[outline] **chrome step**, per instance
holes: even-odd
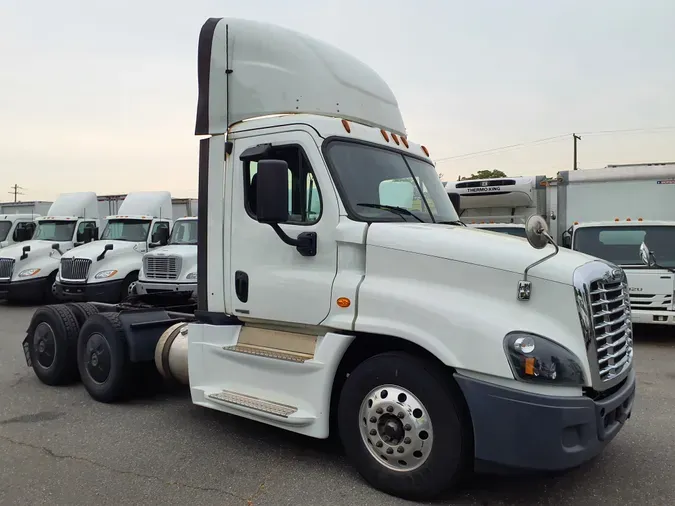
[[[255,397],[230,391],[224,390],[224,391],[207,395],[209,398],[218,402],[240,406],[265,413],[278,416],[283,418],[287,418],[298,411],[297,407],[269,401]]]
[[[243,344],[238,344],[236,345],[223,347],[224,350],[234,352],[247,354],[293,362],[302,363],[313,358],[311,354],[300,353],[253,345]]]

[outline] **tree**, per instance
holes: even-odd
[[[505,173],[500,170],[494,169],[496,170],[480,170],[468,177],[460,177],[459,180],[466,180],[483,179],[496,178],[500,178],[509,177]]]
[[[438,173],[438,177],[441,181],[444,175],[444,173]]]

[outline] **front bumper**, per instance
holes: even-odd
[[[48,277],[42,277],[40,278],[30,279],[18,281],[0,281],[0,300],[33,301],[41,300],[44,296],[45,290],[52,290],[48,285]]]
[[[597,456],[602,450],[618,433],[631,415],[636,387],[635,371],[631,370],[627,378],[615,388],[611,394],[600,400],[594,400],[589,397],[556,397],[530,393],[492,384],[455,374],[456,379],[467,401],[474,428],[475,457],[478,468],[482,465],[541,471],[558,471],[575,467]]]
[[[121,296],[121,291],[124,279],[95,283],[66,283],[58,280],[54,285],[56,297],[64,301],[90,302],[115,303],[120,302]]]
[[[633,324],[645,324],[668,325],[675,325],[675,311],[661,311],[663,310],[655,311],[631,309],[631,319]]]
[[[170,292],[189,292],[196,297],[197,291],[197,283],[173,282],[147,281],[139,279],[136,285],[136,289],[137,293],[143,295]]]

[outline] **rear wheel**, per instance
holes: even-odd
[[[28,330],[29,337],[28,344],[33,370],[42,383],[53,386],[71,383],[78,379],[78,374],[76,347],[78,335],[80,328],[75,316],[69,308],[63,305],[49,305],[36,310]]]
[[[430,499],[454,487],[470,467],[471,429],[464,412],[464,404],[459,390],[443,370],[435,364],[401,352],[389,352],[366,359],[348,377],[341,391],[338,410],[339,432],[347,455],[362,476],[376,488],[392,495],[414,500]]]
[[[88,317],[94,314],[98,314],[98,309],[93,304],[89,303],[69,303],[65,304],[73,313],[77,320],[81,328],[86,321]]]
[[[129,358],[125,334],[117,313],[99,313],[89,317],[83,326],[78,338],[77,355],[77,360],[82,382],[90,396],[99,402],[110,403],[123,399],[128,395],[133,375],[133,367]]]

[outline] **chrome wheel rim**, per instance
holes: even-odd
[[[359,418],[360,433],[364,444],[370,453],[380,464],[389,469],[402,472],[411,471],[423,465],[430,454],[433,444],[433,431],[431,421],[427,410],[420,400],[408,390],[397,385],[387,384],[373,389],[365,397],[360,407]]]

